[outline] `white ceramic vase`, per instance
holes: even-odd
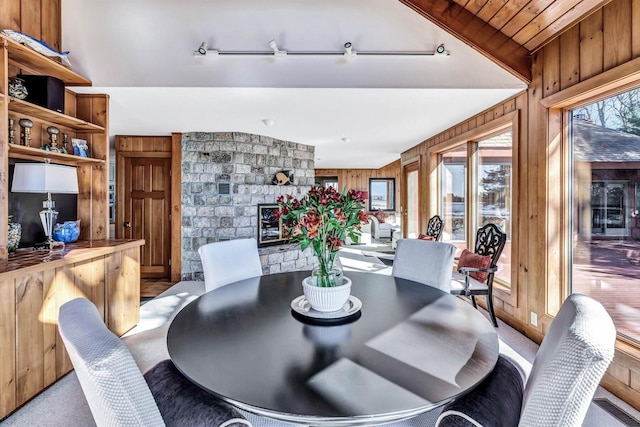
[[[329,287],[319,287],[314,285],[312,281],[312,277],[307,277],[302,282],[304,296],[315,311],[326,312],[337,311],[343,308],[344,304],[349,300],[352,281],[346,277],[343,278],[343,284],[339,286]]]

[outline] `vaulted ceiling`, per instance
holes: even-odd
[[[611,0],[399,0],[418,13],[467,43],[517,76],[527,81],[531,80],[530,53],[534,52],[561,33]]]
[[[77,89],[111,94],[111,134],[141,134],[152,135],[194,131],[249,132],[316,146],[316,167],[380,167],[398,158],[401,152],[526,88],[531,76],[530,53],[607,1],[585,0],[371,0],[325,0],[316,3],[297,0],[182,0],[141,0],[135,1],[65,0],[63,4],[63,48],[72,52],[73,67],[94,81],[94,87]],[[357,56],[351,60],[339,57],[244,57],[194,58],[192,52],[205,40],[211,50],[268,50],[267,42],[274,38],[282,50],[337,51],[349,40],[356,51],[431,51],[442,42],[451,53],[449,57],[379,57]],[[266,128],[262,119],[275,119],[275,125]]]

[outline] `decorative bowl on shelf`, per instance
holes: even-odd
[[[62,224],[57,223],[54,227],[52,235],[53,240],[68,243],[77,241],[80,233],[80,220],[76,220],[74,221],[66,221]]]

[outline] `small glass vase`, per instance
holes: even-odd
[[[322,256],[318,256],[318,264],[312,269],[311,280],[312,284],[319,287],[335,287],[343,284],[344,276],[342,266],[337,256],[335,254],[324,257],[326,258],[324,260]]]

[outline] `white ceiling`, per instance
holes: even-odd
[[[172,132],[248,132],[316,146],[316,168],[378,168],[399,158],[400,153],[441,131],[524,89],[527,85],[397,1],[387,0],[181,0],[63,0],[63,49],[71,51],[70,58],[75,70],[93,80],[92,88],[76,88],[78,92],[110,93],[110,135],[166,135]],[[210,48],[225,51],[268,51],[271,38],[276,40],[280,49],[291,51],[340,51],[345,42],[351,41],[355,51],[432,51],[442,42],[451,54],[447,57],[358,56],[348,59],[340,56],[286,57],[241,56],[194,57],[192,52],[205,40]],[[261,120],[274,119],[276,124],[267,128]]]

